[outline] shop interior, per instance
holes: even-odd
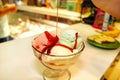
[[[120,31],[120,20],[110,15],[96,7],[91,1],[91,0],[52,0],[0,0],[3,1],[3,4],[7,3],[10,4],[15,4],[17,9],[17,11],[13,13],[10,13],[6,14],[7,16],[9,28],[9,32],[10,32],[9,36],[10,38],[5,39],[0,42],[0,44],[3,44],[11,41],[32,37],[40,34],[44,32],[45,31],[55,31],[57,26],[61,29],[68,28],[73,25],[79,24],[85,24],[95,29],[102,30],[105,15],[108,15],[109,17],[107,24],[108,25],[113,25],[117,27]],[[118,77],[120,77],[120,52],[108,68],[103,75],[100,80],[119,80]],[[120,37],[118,32],[118,35],[116,36]],[[56,23],[57,21],[58,19],[58,24]],[[1,21],[0,25],[2,23]],[[106,28],[107,27],[103,28],[106,29]],[[1,9],[1,5],[0,7]],[[102,64],[101,62],[100,64]],[[1,77],[0,79],[2,79]],[[117,76],[117,79],[116,78]]]

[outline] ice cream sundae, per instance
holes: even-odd
[[[58,71],[60,70],[64,71],[65,70],[70,66],[74,64],[78,58],[81,52],[83,51],[84,47],[85,47],[79,32],[78,32],[74,30],[67,30],[63,32],[59,35],[58,36],[50,32],[46,31],[45,32],[41,34],[33,40],[32,45],[35,56],[40,60],[42,64],[51,69],[56,70],[59,72],[60,72],[62,71]],[[58,74],[59,73],[55,73],[54,75]],[[46,72],[48,72],[47,70]],[[51,74],[53,74],[52,72]]]
[[[45,31],[45,32],[41,34],[33,40],[32,45],[34,50],[35,56],[36,56],[41,60],[45,60],[41,62],[43,62],[43,64],[44,64],[55,69],[64,69],[68,67],[68,66],[73,64],[75,61],[78,54],[77,53],[79,50],[78,49],[82,50],[78,47],[83,47],[82,39],[80,35],[81,34],[73,30],[68,30],[64,32],[58,36],[47,31]],[[41,57],[42,54],[46,55]],[[72,56],[75,55],[77,56]],[[53,56],[55,57],[50,57]],[[63,57],[66,56],[68,57]]]

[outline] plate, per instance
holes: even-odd
[[[120,47],[120,42],[116,40],[114,41],[116,42],[105,42],[101,44],[89,39],[87,39],[87,41],[89,44],[94,46],[97,47],[104,49],[110,49],[108,50],[114,49],[118,49],[116,48]]]

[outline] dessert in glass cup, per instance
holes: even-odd
[[[71,76],[71,75],[68,69],[70,66],[74,64],[79,57],[82,51],[84,50],[85,46],[84,42],[83,42],[79,32],[78,32],[74,30],[67,30],[63,32],[58,36],[54,34],[47,31],[46,31],[35,38],[34,39],[32,42],[32,46],[34,54],[40,61],[43,65],[47,67],[47,69],[43,71],[43,79],[46,80],[70,80]]]

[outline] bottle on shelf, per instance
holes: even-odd
[[[83,23],[91,24],[91,26],[94,22],[95,17],[96,13],[96,9],[95,5],[90,1],[92,0],[83,0],[83,3],[81,5],[81,9],[80,13],[81,13],[83,19],[81,19],[85,22]]]

